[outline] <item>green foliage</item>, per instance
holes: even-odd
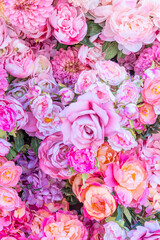
[[[99,33],[100,31],[101,33],[102,27],[100,25],[91,20],[92,21],[87,21],[88,30],[87,31],[87,35],[85,36],[90,36],[88,37],[93,36]]]
[[[33,150],[36,155],[38,156],[38,151],[39,145],[41,140],[35,137],[33,137],[31,141]]]
[[[88,37],[85,37],[80,43],[80,44],[88,46],[89,48],[94,47],[94,44],[90,41]]]
[[[15,147],[18,152],[20,152],[22,147],[23,147],[24,143],[24,137],[22,132],[20,131],[19,130],[16,134],[15,138],[14,136]]]
[[[110,42],[109,46],[107,47],[105,56],[105,60],[109,60],[113,58],[117,55],[119,50],[118,49],[118,43],[114,41],[115,42]]]

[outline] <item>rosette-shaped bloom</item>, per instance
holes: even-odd
[[[53,0],[42,0],[38,1],[30,0],[14,0],[12,1],[4,0],[5,8],[5,15],[10,21],[12,25],[17,27],[22,31],[29,37],[38,38],[45,33],[47,26],[47,20],[51,14],[53,10],[52,4]]]
[[[44,219],[43,224],[43,237],[40,239],[45,240],[50,239],[57,240],[61,239],[74,240],[87,240],[88,238],[88,233],[86,228],[80,220],[79,221],[77,215],[73,215],[69,212],[65,212],[59,211],[60,212],[56,212],[55,216],[48,218]]]
[[[65,0],[60,0],[54,8],[52,15],[50,17],[50,24],[53,26],[54,30],[54,35],[57,40],[62,43],[68,45],[72,45],[78,43],[83,39],[87,32],[87,26],[85,17],[82,11],[79,7],[75,8]]]
[[[64,88],[59,91],[60,98],[61,96],[61,101],[63,105],[68,105],[74,98],[74,93],[72,89],[68,88]]]
[[[3,166],[0,167],[0,186],[7,187],[15,187],[17,184],[20,178],[20,176],[22,172],[22,168],[19,166],[15,166],[15,163],[13,161],[9,161],[5,163],[4,162]]]
[[[11,131],[16,127],[17,130],[21,129],[26,124],[28,120],[28,116],[26,112],[24,110],[22,106],[18,101],[13,98],[9,96],[5,96],[0,98],[0,113],[1,111],[0,118],[0,129],[4,131]]]
[[[120,228],[120,226],[115,222],[111,222],[113,221],[109,222],[104,225],[103,225],[105,229],[104,240],[125,240],[126,238],[126,234],[124,229]]]
[[[67,178],[71,177],[71,172],[69,172],[68,167],[68,161],[66,155],[66,154],[69,150],[69,146],[64,144],[63,141],[63,137],[61,132],[58,132],[46,138],[41,142],[38,152],[39,159],[39,163],[41,170],[45,173],[49,175],[53,178],[67,179]]]
[[[7,73],[5,69],[4,69],[2,64],[0,64],[0,90],[6,91],[8,87],[9,84],[7,80]]]
[[[83,149],[80,150],[75,147],[72,147],[69,152],[68,152],[66,156],[68,160],[68,163],[71,168],[73,167],[75,171],[77,171],[79,173],[89,173],[95,169],[95,166],[96,160],[93,154],[89,148]]]
[[[53,76],[58,83],[60,83],[64,84],[69,87],[71,87],[71,85],[75,84],[78,78],[81,71],[85,70],[86,68],[80,61],[78,58],[78,49],[74,47],[72,48],[69,47],[66,51],[62,47],[58,52],[57,50],[51,62],[52,63],[53,75]]]
[[[0,156],[6,156],[9,152],[10,147],[12,146],[11,143],[10,143],[5,140],[0,138]]]
[[[81,7],[84,12],[88,12],[90,10],[95,9],[98,5],[100,1],[101,0],[69,0],[69,4],[70,3],[74,4],[72,5],[76,7]]]
[[[120,66],[119,64],[112,61],[98,61],[96,64],[96,68],[101,79],[103,80],[111,85],[118,85],[127,78],[127,73],[124,67]]]
[[[152,105],[145,103],[144,103],[142,107],[139,108],[139,119],[140,123],[145,124],[153,124],[155,123],[157,118],[157,114],[155,112],[153,105]]]
[[[90,147],[93,149],[95,149],[101,145],[104,141],[105,136],[113,135],[119,128],[119,117],[116,113],[111,102],[106,103],[102,104],[96,95],[96,94],[90,92],[80,96],[79,96],[76,103],[72,103],[62,111],[61,115],[63,122],[61,127],[63,135],[63,140],[66,145],[71,143],[77,147],[78,149],[82,149]]]
[[[16,209],[16,208],[20,208],[22,203],[20,197],[18,195],[16,190],[12,188],[2,187],[0,187],[0,208],[8,211],[12,211]]]
[[[144,85],[142,93],[143,98],[146,103],[153,105],[160,105],[160,69],[150,69],[146,71],[145,74],[146,77],[145,78]]]
[[[151,222],[146,222],[145,221],[144,226],[137,226],[136,230],[131,230],[129,233],[128,231],[128,236],[130,239],[131,240],[158,240],[160,236],[160,226],[157,221],[149,221]]]

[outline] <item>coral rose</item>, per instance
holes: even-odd
[[[61,116],[63,121],[61,129],[63,134],[63,140],[66,145],[71,143],[77,147],[78,149],[82,149],[90,147],[95,150],[104,142],[104,137],[106,136],[113,135],[120,127],[119,122],[120,118],[114,110],[112,102],[108,102],[103,104],[102,105],[96,94],[90,92],[83,95],[79,96],[76,103],[72,103],[62,111]]]
[[[139,108],[139,121],[144,124],[153,124],[155,123],[157,118],[157,114],[155,113],[154,108],[152,105],[145,103],[144,103],[142,107]]]

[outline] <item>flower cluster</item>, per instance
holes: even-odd
[[[139,240],[155,240],[160,238],[160,81],[160,4],[159,0],[27,0],[0,0],[0,240]]]

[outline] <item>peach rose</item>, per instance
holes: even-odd
[[[3,166],[0,167],[0,185],[4,187],[12,187],[16,186],[20,178],[20,176],[22,173],[22,168],[19,166],[15,166],[15,163],[13,161],[9,161],[5,163],[4,162]]]
[[[0,187],[0,208],[1,208],[8,211],[12,211],[16,209],[16,208],[20,208],[21,206],[21,200],[17,193],[17,191],[11,188],[4,187]]]
[[[142,90],[142,95],[145,102],[152,105],[160,105],[160,69],[150,69],[145,72],[145,73],[146,79],[145,77],[143,92]]]
[[[157,114],[155,113],[154,108],[152,105],[146,103],[145,102],[143,106],[139,108],[139,121],[143,124],[153,124],[155,123],[157,118]]]

